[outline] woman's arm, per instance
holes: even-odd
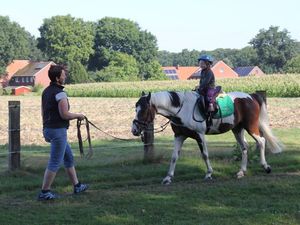
[[[62,118],[62,119],[67,120],[79,119],[83,120],[84,119],[84,115],[79,113],[73,113],[69,112],[69,107],[67,98],[64,98],[60,100],[58,104],[59,111],[60,115]]]

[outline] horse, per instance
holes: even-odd
[[[233,133],[242,153],[242,158],[240,168],[236,175],[238,179],[245,176],[247,169],[247,160],[248,144],[245,138],[245,130],[253,138],[260,153],[260,163],[267,173],[271,173],[271,167],[267,162],[265,158],[266,141],[272,153],[278,153],[282,151],[283,145],[272,132],[269,122],[266,105],[263,98],[257,94],[250,94],[242,92],[230,92],[226,94],[231,98],[234,109],[232,114],[226,117],[212,118],[212,124],[208,127],[206,116],[203,108],[197,107],[199,95],[196,91],[161,91],[147,94],[143,93],[135,104],[136,115],[132,122],[131,132],[135,136],[139,136],[146,129],[149,124],[153,122],[156,114],[162,115],[170,120],[172,129],[174,133],[174,147],[168,172],[166,177],[162,179],[162,184],[166,185],[171,184],[174,174],[176,164],[184,141],[188,138],[195,139],[200,150],[207,169],[204,179],[208,180],[212,179],[213,170],[210,162],[205,135],[220,134],[227,132],[231,130]]]

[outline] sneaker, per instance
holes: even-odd
[[[50,191],[48,191],[44,193],[41,191],[38,196],[38,200],[40,201],[47,200],[53,200],[57,198],[58,198],[58,196],[52,192]]]
[[[86,184],[78,183],[78,184],[74,186],[74,194],[78,194],[87,190],[89,186]]]

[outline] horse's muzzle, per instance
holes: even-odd
[[[134,136],[139,136],[141,133],[141,129],[140,129],[138,125],[137,127],[137,124],[133,122],[132,124],[132,128],[131,131]]]

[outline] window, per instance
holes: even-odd
[[[220,73],[224,73],[224,68],[220,68],[219,72],[220,70]]]
[[[15,79],[16,84],[17,83],[19,82],[19,81],[17,77]]]

